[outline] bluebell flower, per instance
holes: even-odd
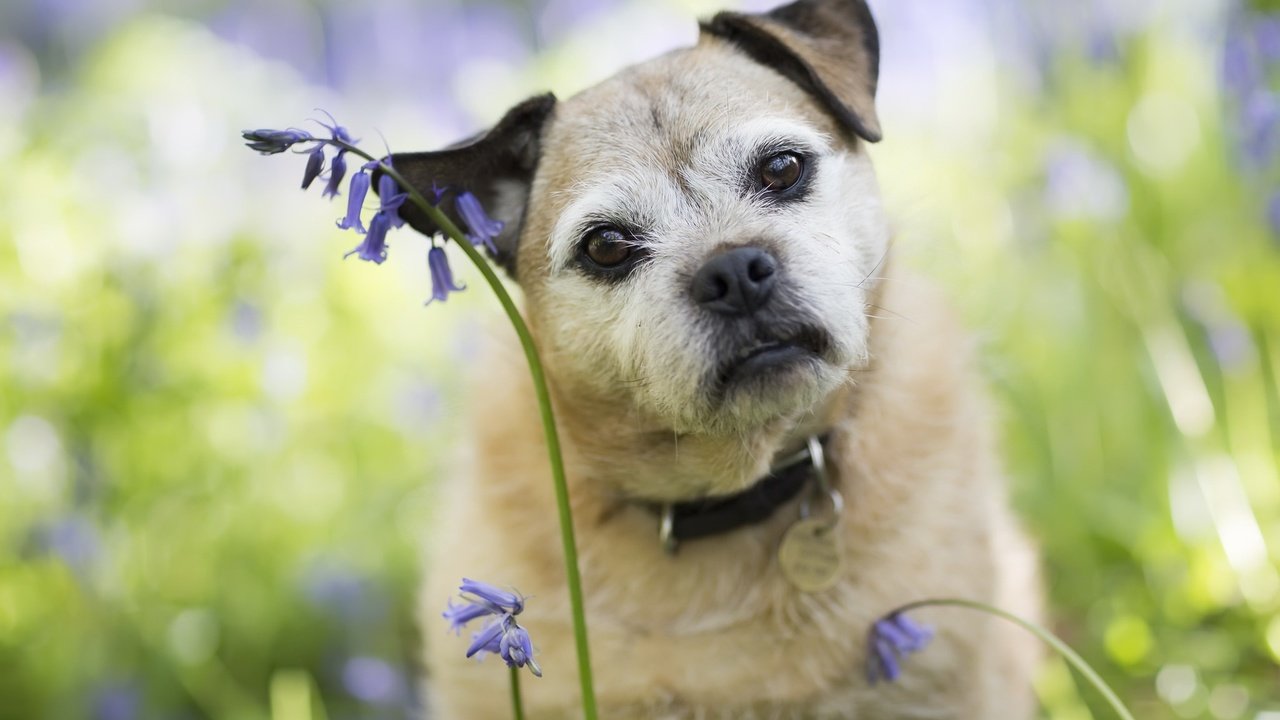
[[[391,227],[391,218],[380,209],[373,217],[370,222],[363,242],[344,255],[344,259],[354,253],[362,260],[369,261],[379,264],[385,261],[387,256],[386,235]]]
[[[485,617],[493,618],[484,628],[473,634],[472,641],[466,652],[466,658],[489,653],[498,654],[509,667],[528,667],[535,676],[542,677],[541,669],[533,659],[533,648],[528,632],[517,623],[514,617],[524,610],[524,598],[516,593],[502,590],[486,583],[464,578],[460,589],[466,604],[457,606],[450,602],[442,616],[450,622],[451,628],[456,632],[473,620]]]
[[[491,608],[484,605],[469,602],[465,604],[455,605],[449,600],[445,611],[441,615],[450,622],[450,629],[458,634],[465,625],[475,619],[495,614]]]
[[[532,658],[533,652],[531,640],[526,630],[516,622],[513,615],[506,614],[493,620],[482,630],[473,636],[473,642],[465,654],[468,658],[486,653],[498,654],[509,667],[528,667],[537,678],[543,676],[540,667]]]
[[[932,629],[914,623],[901,612],[894,612],[874,623],[868,636],[868,658],[867,672],[868,680],[873,683],[880,679],[893,682],[901,675],[900,662],[906,655],[923,649],[933,637]]]
[[[334,123],[330,125],[319,123],[324,127],[330,131],[332,140],[350,145],[354,145],[358,142],[353,140],[347,129],[340,125],[338,125],[332,115],[327,112],[322,110]]]
[[[484,246],[494,257],[499,253],[493,241],[502,230],[504,226],[502,222],[491,218],[486,214],[478,199],[471,192],[462,192],[455,200],[456,208],[467,229],[467,236],[473,245]]]
[[[462,584],[459,589],[465,598],[472,602],[479,602],[493,608],[495,612],[506,612],[516,615],[522,612],[524,605],[523,598],[516,593],[502,590],[496,587],[480,581],[464,578]]]
[[[345,151],[339,150],[331,162],[329,178],[325,189],[322,193],[324,197],[333,198],[339,194],[339,188],[347,170],[345,157]]]
[[[457,286],[453,280],[447,257],[443,248],[433,245],[428,254],[428,264],[432,282],[432,298],[424,303],[428,305],[435,301],[446,301],[449,292],[456,292],[464,290],[466,286]]]
[[[391,216],[395,227],[400,227],[405,223],[399,214],[399,210],[408,197],[408,192],[399,192],[400,187],[396,180],[389,175],[384,173],[379,179],[379,185],[380,209]]]
[[[337,226],[341,229],[354,229],[359,233],[364,234],[366,230],[361,219],[364,201],[370,188],[371,179],[366,167],[353,175],[349,186],[347,212],[345,216],[337,221]]]
[[[242,130],[242,136],[247,142],[248,147],[265,155],[281,153],[287,150],[297,143],[314,140],[310,134],[304,131],[296,129],[276,130],[272,129]]]
[[[304,172],[304,176],[301,187],[304,190],[308,189],[311,184],[322,173],[324,162],[323,145],[317,145],[314,149],[309,152],[307,164]]]

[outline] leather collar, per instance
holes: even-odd
[[[690,501],[653,506],[660,516],[660,543],[669,553],[673,553],[680,542],[715,536],[743,527],[760,523],[770,518],[778,508],[795,498],[809,481],[815,477],[815,460],[807,446],[783,459],[764,476],[742,492],[732,495],[711,497]],[[819,444],[825,445],[829,435],[817,437]]]

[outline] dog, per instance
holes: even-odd
[[[446,150],[392,155],[394,166],[417,188],[467,187],[504,226],[494,258],[521,287],[525,314],[545,365],[563,444],[578,543],[597,696],[603,718],[957,718],[1017,720],[1031,716],[1036,648],[1018,629],[956,608],[920,609],[911,615],[935,630],[931,645],[905,659],[896,682],[869,679],[867,633],[876,619],[911,600],[956,596],[986,602],[1034,619],[1040,609],[1035,554],[1008,507],[987,401],[970,359],[970,344],[938,292],[897,265],[867,145],[882,138],[875,103],[880,48],[874,20],[863,0],[799,0],[763,14],[723,12],[702,24],[698,43],[627,69],[563,102],[545,94],[517,104],[488,132]],[[489,351],[467,405],[474,416],[467,462],[441,484],[421,603],[431,717],[473,719],[509,717],[508,677],[500,662],[477,663],[439,615],[464,576],[516,589],[528,599],[519,620],[532,636],[544,677],[522,683],[529,718],[580,717],[577,671],[554,497],[534,391],[514,337]],[[428,235],[438,230],[423,213],[406,208],[405,220]]]

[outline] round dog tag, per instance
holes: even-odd
[[[779,561],[783,573],[792,584],[802,591],[812,593],[824,590],[832,586],[838,578],[842,564],[842,556],[839,537],[830,522],[816,518],[807,518],[794,523],[785,534],[778,552]]]

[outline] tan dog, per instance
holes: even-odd
[[[927,285],[888,270],[889,233],[865,144],[881,138],[874,106],[879,44],[871,15],[861,0],[803,0],[762,15],[722,13],[704,25],[699,44],[631,68],[562,103],[546,95],[521,103],[485,136],[446,151],[394,156],[397,167],[424,190],[435,184],[470,188],[505,225],[497,256],[525,292],[525,311],[547,365],[568,464],[598,696],[603,718],[1028,718],[1036,651],[1014,631],[961,610],[921,610],[914,617],[935,627],[933,644],[906,659],[898,682],[868,683],[866,634],[875,619],[907,601],[942,596],[974,598],[1034,617],[1037,603],[1033,553],[1012,522],[993,445],[989,412],[969,362],[969,343]],[[545,677],[522,683],[531,718],[578,717],[578,681],[551,482],[531,384],[515,342],[494,352],[474,391],[473,463],[447,480],[435,522],[422,608],[434,718],[508,718],[507,674],[497,658],[483,664],[462,657],[469,640],[454,637],[439,615],[464,575],[516,589],[529,599],[519,620],[531,633]],[[802,505],[825,524],[829,545],[781,558],[780,548],[802,517]],[[819,487],[812,461],[786,465],[811,437],[822,437],[830,486],[844,501]],[[405,213],[419,231],[435,230],[423,216]]]

